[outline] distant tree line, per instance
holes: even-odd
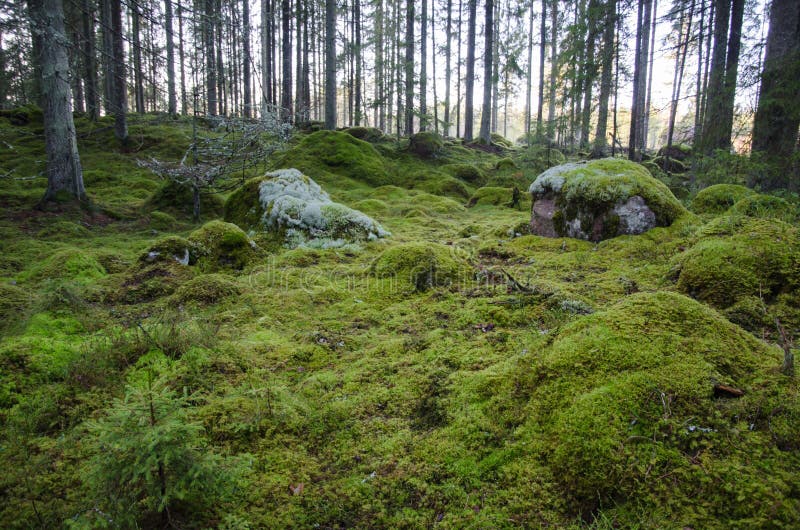
[[[672,0],[659,11],[658,0],[524,0],[260,0],[256,6],[245,0],[30,0],[0,5],[0,104],[5,108],[31,102],[40,103],[47,117],[70,129],[65,112],[70,108],[91,118],[113,115],[118,140],[127,142],[127,113],[164,112],[173,116],[200,113],[204,115],[273,119],[300,125],[319,120],[328,128],[368,125],[402,136],[426,129],[472,141],[476,136],[489,143],[493,132],[505,135],[523,122],[523,140],[581,150],[598,157],[623,151],[637,161],[652,143],[649,121],[653,113],[653,65],[656,46],[664,46],[674,68],[665,144],[689,139],[700,153],[733,147],[736,90],[742,88],[742,24],[759,22],[755,2],[742,0]],[[797,150],[800,121],[800,1],[771,0],[764,50],[746,61],[760,85],[752,132],[752,149],[776,160],[791,158]],[[684,99],[694,104],[692,124],[678,132],[678,111]],[[656,41],[657,29],[666,23],[671,31],[663,43]],[[524,93],[524,111],[521,117],[513,102]],[[476,79],[482,83],[480,106],[475,99]],[[779,178],[764,185],[786,186]],[[46,78],[55,65],[58,76]],[[56,98],[66,98],[67,105],[56,104]]]

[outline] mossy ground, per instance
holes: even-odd
[[[85,421],[102,417],[142,366],[154,366],[176,392],[188,398],[187,418],[202,425],[207,452],[242,458],[243,471],[231,496],[195,513],[176,513],[182,527],[302,527],[445,528],[564,527],[715,528],[796,527],[800,517],[796,472],[800,463],[798,383],[779,374],[780,350],[736,326],[707,305],[676,293],[670,274],[674,262],[695,245],[725,237],[737,227],[684,214],[669,227],[595,243],[515,234],[529,219],[529,211],[487,204],[465,209],[463,199],[409,186],[412,175],[446,171],[447,164],[476,165],[489,182],[506,179],[531,183],[535,170],[517,157],[517,168],[495,169],[500,157],[447,142],[433,160],[414,156],[405,142],[381,138],[370,148],[381,186],[337,168],[298,148],[314,135],[299,139],[291,152],[337,201],[369,213],[394,235],[390,238],[332,250],[274,248],[208,275],[199,255],[185,266],[171,258],[203,233],[184,216],[154,220],[145,203],[162,183],[135,164],[136,157],[173,155],[164,143],[187,139],[188,124],[139,126],[141,150],[123,154],[111,148],[110,132],[79,120],[81,152],[95,209],[32,209],[44,191],[44,181],[0,180],[0,310],[15,320],[0,328],[0,462],[0,526],[4,528],[56,527],[82,523],[104,504],[86,488],[85,462],[94,455]],[[42,139],[35,125],[15,126],[0,116],[0,137],[16,150],[0,155],[0,168],[21,178],[37,174]],[[381,263],[396,271],[430,270],[419,262],[448,271],[448,281],[399,282],[376,272]],[[743,399],[714,398],[716,382],[745,390]],[[775,306],[792,308],[797,302],[776,291]],[[800,338],[800,324],[787,320],[787,331]],[[166,259],[144,260],[154,248]],[[472,192],[477,183],[459,180]],[[747,318],[747,306],[735,318]]]

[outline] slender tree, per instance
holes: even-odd
[[[492,98],[493,59],[494,54],[493,50],[494,44],[494,0],[485,0],[484,51],[484,73],[483,104],[479,137],[487,144],[491,144],[491,136]]]
[[[336,0],[326,0],[325,5],[326,9],[325,18],[325,129],[332,130],[336,128],[336,48],[335,44],[336,30]]]
[[[475,60],[475,42],[477,7],[477,0],[468,0],[468,27],[465,90],[464,136],[464,141],[473,141],[474,108],[473,103]],[[489,84],[487,77],[486,83]]]
[[[415,0],[406,0],[406,22],[405,45],[405,134],[409,137],[414,131],[414,63],[414,20],[415,16],[414,3]]]
[[[607,147],[607,127],[609,108],[609,100],[612,89],[613,64],[616,51],[615,47],[616,7],[616,0],[608,0],[604,7],[601,66],[602,70],[598,103],[598,117],[592,153],[594,158],[605,156]]]
[[[452,12],[453,4],[452,0],[447,0],[446,8],[447,16],[446,20],[445,37],[446,41],[445,48],[445,90],[444,113],[444,123],[443,127],[444,136],[449,136],[450,132],[450,123],[451,117],[450,112],[451,102],[450,98],[451,92],[451,71],[452,35]]]
[[[427,6],[428,0],[422,0],[421,4],[420,41],[420,76],[419,74],[420,84],[419,90],[420,96],[420,130],[423,131],[427,129],[428,120],[427,115],[427,35],[428,28],[427,27],[428,21]]]

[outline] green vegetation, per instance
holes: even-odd
[[[418,156],[425,158],[431,158],[438,154],[444,146],[444,141],[442,137],[434,132],[428,131],[424,131],[412,135],[409,140],[409,147],[411,151]]]
[[[702,214],[708,213],[713,214],[723,213],[740,200],[740,199],[756,193],[752,190],[741,185],[729,184],[716,184],[700,190],[692,201],[692,209],[695,213]]]
[[[598,242],[527,235],[530,215],[525,189],[538,176],[521,147],[506,150],[518,168],[496,169],[504,155],[447,141],[432,158],[418,157],[405,139],[353,137],[367,131],[300,133],[263,165],[276,169],[304,166],[297,190],[309,202],[333,204],[336,222],[361,212],[388,234],[343,245],[288,245],[263,227],[264,216],[292,209],[264,208],[261,185],[278,177],[254,170],[224,198],[226,211],[204,206],[202,224],[191,221],[191,202],[176,195],[156,206],[164,182],[137,165],[137,159],[181,157],[190,133],[189,122],[149,125],[130,116],[136,140],[128,153],[114,151],[108,122],[77,121],[91,204],[87,209],[61,204],[34,210],[45,181],[0,179],[0,457],[0,528],[421,528],[744,528],[795,528],[800,517],[796,472],[800,464],[800,390],[796,379],[781,375],[776,317],[796,343],[800,335],[800,245],[796,221],[772,197],[691,214],[640,166],[620,185],[604,186],[628,161],[595,161],[603,171],[578,170],[568,188],[594,205],[645,192],[671,224]],[[0,170],[23,178],[42,170],[41,125],[12,125],[0,114],[0,140],[14,147],[14,156],[0,156]],[[519,208],[510,208],[514,185],[523,191]]]

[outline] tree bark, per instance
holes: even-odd
[[[700,150],[705,154],[712,154],[715,149],[725,148],[731,140],[724,140],[724,133],[725,99],[724,95],[728,29],[731,15],[731,0],[714,0],[714,10],[715,14],[714,27],[714,40],[707,94],[707,105],[702,133],[699,144]]]
[[[213,21],[215,17],[214,0],[205,0],[202,26],[205,47],[204,51],[206,60],[206,102],[207,114],[215,117],[218,113],[218,105],[215,50],[215,42],[214,33],[215,25]]]
[[[612,86],[613,62],[616,51],[614,41],[616,22],[616,0],[610,0],[606,3],[603,32],[602,68],[598,106],[598,118],[592,154],[596,158],[605,156],[608,144],[606,139],[609,108],[609,100]]]
[[[479,137],[486,144],[491,144],[491,130],[490,130],[492,114],[493,62],[494,32],[494,0],[485,0],[484,55],[484,73],[483,104]]]
[[[112,37],[112,48],[113,54],[112,61],[114,65],[113,75],[112,105],[115,118],[115,137],[125,146],[128,140],[127,115],[127,103],[126,72],[124,54],[124,44],[122,22],[122,8],[120,0],[110,0],[111,29]]]
[[[414,7],[414,0],[406,0],[406,22],[405,45],[405,127],[404,131],[407,136],[413,135],[414,130],[414,20],[415,16]]]
[[[31,32],[40,42],[39,54],[35,57],[41,77],[42,96],[48,183],[43,201],[64,199],[64,195],[83,201],[86,197],[71,108],[71,92],[69,84],[69,75],[68,44],[65,30],[63,5],[61,0],[28,0],[28,7],[31,24]]]
[[[83,36],[82,40],[83,48],[83,63],[84,69],[83,74],[87,115],[91,121],[96,121],[99,117],[99,100],[97,70],[96,45],[96,36],[94,28],[94,8],[89,0],[84,0],[81,19]]]
[[[420,32],[421,36],[420,49],[420,90],[420,130],[423,131],[427,129],[428,122],[427,113],[427,21],[428,23],[427,8],[428,0],[422,0],[421,21]]]
[[[336,128],[336,49],[335,45],[336,29],[336,0],[326,0],[325,39],[325,129],[332,130]]]
[[[167,57],[168,105],[168,114],[174,117],[177,113],[177,100],[174,61],[174,38],[173,17],[172,0],[164,0],[165,8],[166,51]]]
[[[450,113],[451,101],[451,61],[452,39],[452,0],[447,0],[446,8],[447,12],[445,36],[446,41],[445,50],[445,80],[444,123],[443,132],[445,137],[449,136],[450,132],[450,121],[451,117]]]
[[[547,140],[549,144],[555,141],[555,122],[556,100],[556,85],[558,69],[557,63],[558,57],[558,46],[557,42],[558,32],[558,0],[552,0],[551,19],[551,60],[549,82],[548,115],[547,129]]]
[[[144,106],[144,94],[142,68],[141,42],[140,37],[141,33],[139,7],[135,2],[130,4],[131,22],[131,49],[133,57],[134,83],[134,98],[135,112],[142,115],[145,111]]]
[[[475,42],[477,7],[477,0],[468,0],[468,26],[467,49],[466,67],[465,90],[464,132],[464,141],[473,141],[474,107],[473,99],[474,85],[475,55]]]

